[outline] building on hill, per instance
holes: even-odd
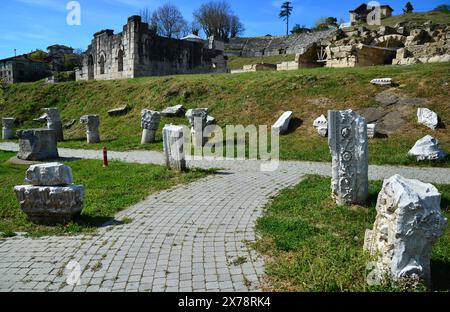
[[[56,44],[51,46],[47,47],[47,56],[46,60],[51,64],[51,69],[55,72],[70,71],[74,71],[75,67],[79,66],[81,62],[81,56],[74,53],[74,48],[63,45]]]
[[[104,80],[179,74],[210,73],[223,73],[227,71],[227,61],[223,54],[224,47],[223,43],[212,38],[208,40],[200,40],[191,36],[183,40],[162,37],[155,34],[149,27],[148,23],[143,23],[140,16],[133,16],[128,19],[128,23],[123,28],[123,32],[114,35],[114,30],[105,30],[95,33],[91,44],[83,55],[82,66],[76,72],[76,80]]]
[[[350,11],[350,21],[351,25],[354,25],[361,21],[362,22],[366,22],[368,17],[369,13],[373,11],[373,9],[369,9],[367,4],[361,4],[360,6],[355,9]],[[381,8],[381,14],[382,18],[384,18],[392,16],[392,11],[393,13],[394,9],[388,5],[381,5],[380,10]]]
[[[23,55],[0,60],[0,77],[5,83],[10,84],[22,82],[31,82],[41,80],[49,75],[48,63],[44,61],[35,59],[27,55]]]
[[[59,56],[68,54],[72,54],[74,53],[74,49],[70,47],[63,45],[56,44],[48,47],[47,48],[47,49],[49,56]]]

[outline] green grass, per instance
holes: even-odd
[[[115,161],[110,162],[109,168],[102,168],[102,161],[92,160],[80,160],[72,161],[65,163],[73,169],[74,183],[85,186],[85,207],[80,218],[65,226],[39,226],[30,222],[20,208],[13,191],[14,185],[22,185],[28,165],[13,165],[6,161],[16,154],[5,152],[0,152],[0,231],[9,236],[14,232],[27,232],[32,236],[72,234],[93,232],[96,228],[112,218],[118,212],[144,199],[149,195],[172,187],[181,183],[187,183],[206,176],[210,172],[199,170],[194,170],[187,173],[176,173],[162,166],[150,165],[128,164]],[[129,220],[123,220],[124,223],[133,222]]]
[[[241,69],[245,65],[249,65],[259,63],[264,63],[277,64],[282,62],[293,61],[295,60],[295,55],[276,55],[274,56],[249,57],[238,57],[234,56],[230,57],[229,56],[228,67],[233,70],[236,69]]]
[[[419,12],[397,15],[393,16],[382,20],[382,25],[393,26],[401,22],[410,22],[420,24],[427,22],[427,21],[431,21],[435,24],[450,24],[450,13],[446,12],[437,12],[431,11],[429,12]]]
[[[367,262],[371,259],[363,250],[365,229],[372,229],[376,214],[375,210],[377,195],[381,187],[381,182],[370,183],[370,199],[367,207],[339,207],[331,200],[330,179],[316,176],[309,176],[294,188],[284,190],[268,207],[265,215],[257,221],[257,229],[263,237],[255,244],[255,248],[267,256],[266,267],[271,291],[367,291],[396,290],[396,288],[385,287],[369,288],[366,284],[365,272]],[[450,228],[445,233],[433,248],[432,263],[432,274],[434,290],[450,290]],[[439,185],[438,188],[443,196],[441,207],[446,217],[450,218],[450,185]]]
[[[166,123],[187,124],[187,118],[163,118],[157,134],[157,143],[144,146],[139,144],[142,131],[140,127],[140,112],[143,108],[161,110],[165,107],[182,103],[188,108],[208,107],[220,126],[231,125],[272,125],[284,110],[293,110],[295,119],[290,133],[281,138],[281,159],[316,161],[331,161],[327,140],[319,137],[312,125],[313,120],[330,109],[357,109],[365,107],[377,106],[374,97],[382,89],[369,83],[371,79],[378,77],[391,77],[399,84],[397,94],[428,99],[427,107],[437,112],[446,124],[450,120],[449,91],[450,63],[405,66],[382,66],[358,68],[336,69],[319,68],[285,72],[263,72],[234,75],[221,74],[215,75],[187,75],[163,77],[152,77],[114,81],[69,82],[56,84],[30,83],[7,86],[4,91],[5,103],[0,103],[0,115],[17,117],[19,128],[43,126],[31,120],[41,115],[40,108],[54,106],[60,107],[65,122],[87,114],[99,114],[101,121],[100,129],[102,144],[88,145],[85,141],[85,127],[77,122],[71,129],[65,131],[66,142],[60,143],[60,147],[91,148],[99,149],[105,145],[111,150],[153,149],[162,151],[161,130]],[[448,128],[434,131],[417,124],[416,110],[412,107],[408,112],[406,124],[388,138],[370,141],[370,163],[375,164],[412,165],[430,165],[426,163],[419,164],[405,155],[418,139],[430,134],[439,139],[444,150],[450,151],[450,133]],[[133,109],[125,116],[109,117],[107,111],[128,103]],[[433,165],[450,168],[450,160],[449,159]]]

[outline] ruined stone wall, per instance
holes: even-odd
[[[94,34],[94,38],[84,55],[81,69],[76,72],[76,80],[105,80],[176,74],[205,73],[226,72],[227,68],[226,60],[223,55],[223,50],[219,50],[221,44],[212,40],[201,42],[196,42],[185,40],[172,39],[158,36],[150,31],[147,24],[142,22],[139,16],[129,17],[128,23],[124,27],[122,33],[114,34],[112,30],[105,30]]]
[[[335,30],[329,30],[325,31],[315,32],[289,36],[275,37],[238,38],[232,38],[229,43],[225,44],[225,49],[229,54],[242,56],[245,57],[268,56],[288,54],[302,54],[311,44],[316,43],[320,45],[324,44],[326,45],[336,32]]]

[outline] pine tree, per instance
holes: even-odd
[[[408,13],[412,13],[414,9],[413,4],[412,6],[411,2],[408,1],[405,6],[403,10],[403,11],[405,14]]]

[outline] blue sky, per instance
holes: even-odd
[[[167,1],[163,0],[79,0],[81,7],[81,26],[69,26],[66,22],[66,17],[68,13],[66,6],[69,0],[0,0],[0,59],[14,55],[14,49],[21,54],[37,49],[43,49],[52,44],[63,44],[78,48],[85,49],[92,38],[93,33],[106,28],[113,29],[120,32],[128,17],[137,13],[141,9],[146,7],[153,10]],[[234,12],[239,15],[246,28],[245,36],[267,35],[265,34],[281,35],[286,31],[283,23],[278,17],[279,8],[283,0],[229,0]],[[292,24],[297,23],[311,27],[317,19],[324,16],[332,16],[348,20],[348,11],[362,3],[362,0],[293,0],[294,9],[292,18]],[[173,0],[169,2],[178,6],[187,20],[192,20],[192,14],[205,0]],[[428,11],[440,4],[448,3],[448,0],[411,0],[417,11]],[[394,14],[400,14],[406,0],[388,0],[381,3],[391,5],[395,10]]]

